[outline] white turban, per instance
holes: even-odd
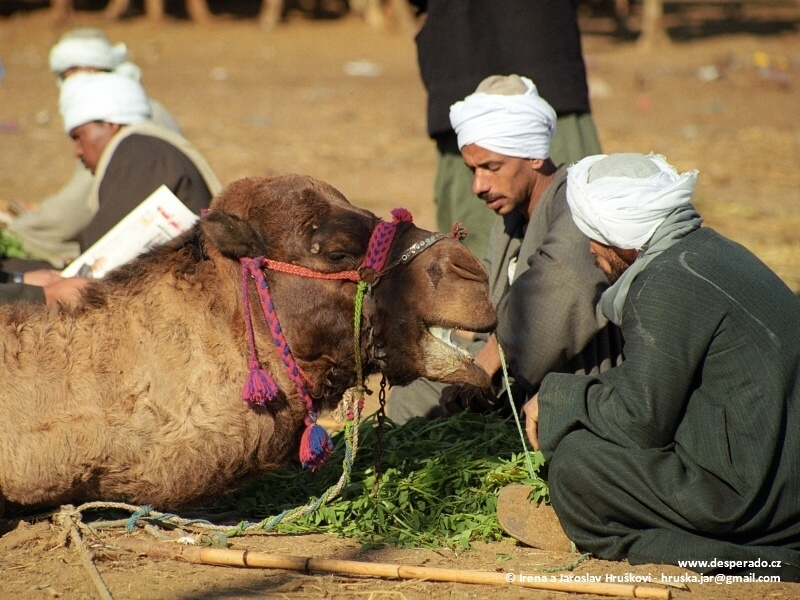
[[[136,123],[148,119],[152,114],[151,104],[141,85],[136,81],[118,73],[78,73],[65,80],[60,93],[59,105],[67,134],[78,126],[93,121],[102,121],[125,125]]]
[[[577,227],[590,238],[604,244],[624,249],[641,249],[650,239],[657,228],[678,208],[689,204],[692,197],[697,176],[696,170],[680,174],[660,156],[652,153],[646,156],[641,154],[623,154],[590,156],[569,167],[567,179],[567,200]]]
[[[64,35],[59,42],[52,47],[49,58],[49,65],[52,72],[59,74],[71,68],[78,67],[90,67],[105,71],[113,71],[127,59],[127,49],[124,43],[112,45],[101,30],[88,28],[74,30]]]
[[[538,159],[549,158],[551,141],[556,125],[556,114],[553,108],[539,96],[536,86],[529,78],[513,76],[508,77],[521,81],[525,87],[523,93],[509,95],[502,93],[475,92],[450,107],[450,122],[457,135],[459,149],[470,144],[476,144],[488,150],[512,157]]]

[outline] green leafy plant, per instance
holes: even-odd
[[[10,258],[20,258],[25,259],[31,257],[24,249],[22,242],[15,236],[9,232],[0,230],[0,256]]]
[[[391,545],[410,547],[468,549],[473,542],[499,540],[503,533],[495,517],[498,490],[509,483],[532,484],[536,501],[547,501],[547,484],[540,478],[531,479],[527,471],[522,442],[513,420],[470,413],[460,413],[450,418],[433,420],[415,419],[401,426],[386,421],[381,437],[380,463],[376,474],[374,457],[377,440],[374,416],[365,420],[360,427],[359,449],[352,470],[351,481],[337,498],[308,515],[279,525],[276,531],[288,533],[325,532],[356,539],[370,546]],[[336,449],[325,465],[315,473],[293,466],[252,481],[237,491],[219,499],[214,510],[234,510],[247,517],[261,519],[307,503],[310,497],[318,497],[340,478],[344,453],[344,435],[337,433],[333,436]],[[537,473],[543,463],[541,453],[530,455]]]

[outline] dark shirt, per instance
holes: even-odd
[[[82,252],[90,247],[161,185],[165,185],[191,210],[197,214],[209,205],[212,195],[200,172],[192,161],[180,150],[168,142],[148,135],[132,134],[120,142],[108,164],[99,187],[99,210],[90,223],[78,236]]]
[[[410,0],[421,9],[427,11],[426,20],[416,38],[421,76],[428,93],[428,133],[433,137],[450,131],[449,107],[473,92],[479,83],[488,76],[515,74],[528,77],[536,84],[540,95],[552,105],[558,115],[590,112],[587,81],[574,0]]]

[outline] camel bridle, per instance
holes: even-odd
[[[372,231],[366,254],[358,269],[333,272],[322,272],[298,265],[269,259],[263,256],[253,257],[241,257],[242,288],[243,308],[250,354],[248,365],[250,372],[242,390],[242,398],[250,404],[264,406],[281,392],[279,387],[269,373],[262,368],[256,353],[248,288],[250,278],[254,280],[262,309],[278,353],[298,395],[303,399],[306,409],[305,426],[300,447],[300,459],[303,465],[314,470],[324,462],[332,450],[332,443],[326,431],[316,423],[318,414],[313,401],[306,388],[307,379],[293,357],[284,335],[270,294],[265,271],[270,270],[309,278],[352,281],[357,284],[354,317],[354,349],[359,383],[363,383],[360,342],[363,299],[387,272],[401,265],[407,265],[422,252],[447,236],[441,233],[434,233],[406,248],[394,262],[386,264],[398,226],[401,222],[414,220],[407,209],[393,209],[391,222],[380,221]],[[454,227],[453,237],[459,237]]]

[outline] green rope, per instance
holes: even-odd
[[[537,478],[535,472],[526,441],[526,437],[523,431],[516,407],[514,399],[511,391],[508,372],[504,353],[498,342],[498,350],[503,373],[503,380],[506,391],[520,437],[529,475],[533,479]]]
[[[591,553],[583,553],[573,561],[567,564],[538,569],[534,570],[541,572],[549,572],[572,571],[583,562],[592,556]],[[573,542],[572,545],[572,550],[573,552],[577,551]]]
[[[354,320],[354,353],[356,364],[356,381],[363,385],[363,378],[360,343],[361,333],[361,320],[363,300],[368,284],[363,280],[358,282],[357,290],[355,299]]]

